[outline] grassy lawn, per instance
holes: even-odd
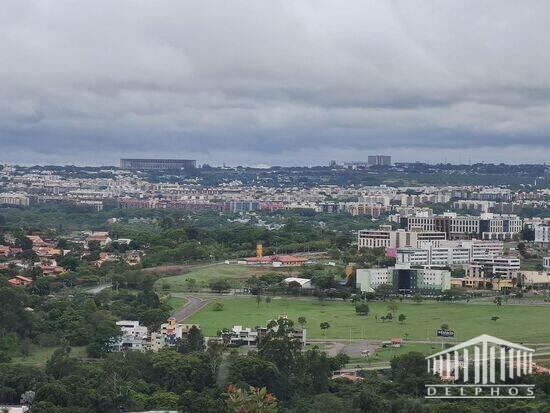
[[[165,302],[172,308],[172,312],[175,312],[185,304],[187,300],[182,297],[178,297],[172,296]]]
[[[33,347],[29,356],[26,357],[22,356],[12,357],[12,363],[16,364],[35,365],[43,365],[49,360],[51,356],[58,347]],[[87,357],[86,347],[71,347],[71,357],[79,358],[83,358]]]
[[[161,289],[164,284],[170,285],[170,291],[180,292],[188,290],[186,279],[191,278],[197,280],[197,287],[208,287],[209,282],[216,279],[228,279],[233,288],[238,288],[243,286],[245,280],[255,275],[259,276],[266,273],[289,274],[295,273],[297,269],[249,266],[234,264],[225,264],[224,263],[207,265],[195,268],[188,272],[180,275],[172,276],[159,279],[154,286]]]
[[[437,344],[428,344],[406,343],[399,348],[387,347],[389,348],[379,348],[370,357],[352,357],[347,367],[354,367],[357,365],[366,365],[376,363],[387,362],[391,361],[394,357],[409,353],[410,352],[419,352],[425,355],[431,354],[440,350],[442,348]]]
[[[504,305],[498,308],[494,305],[431,303],[414,304],[410,303],[399,303],[396,316],[402,313],[408,317],[402,325],[396,320],[389,322],[375,321],[375,315],[381,316],[388,313],[387,303],[379,302],[369,304],[370,312],[368,317],[356,315],[353,305],[348,302],[325,302],[323,306],[317,300],[305,299],[274,298],[270,304],[263,302],[258,306],[254,297],[221,299],[224,305],[224,310],[220,312],[212,311],[213,302],[186,321],[200,324],[206,335],[215,335],[219,329],[235,325],[250,326],[265,325],[268,320],[284,315],[295,321],[300,315],[307,318],[308,338],[323,338],[319,324],[326,321],[330,323],[330,327],[326,333],[326,338],[348,338],[363,339],[389,339],[393,337],[402,337],[411,340],[434,339],[438,328],[445,322],[456,334],[456,340],[462,341],[485,333],[518,342],[550,342],[550,306],[536,306]],[[492,315],[500,317],[496,322],[491,320]]]

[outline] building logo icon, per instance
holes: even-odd
[[[534,398],[534,385],[526,384],[510,384],[518,378],[532,373],[533,367],[533,349],[488,335],[482,335],[445,350],[426,357],[428,372],[438,375],[445,384],[426,385],[426,398]]]

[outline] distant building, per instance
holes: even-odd
[[[293,277],[289,277],[285,279],[284,278],[283,283],[287,285],[287,286],[293,283],[299,284],[300,288],[305,289],[312,289],[313,287],[310,279],[304,278]]]
[[[405,247],[396,249],[396,258],[398,263],[409,263],[412,265],[440,265],[440,266],[468,264],[478,259],[487,259],[503,255],[503,243],[499,241],[475,240],[466,240],[464,241],[441,241],[439,246],[435,246],[432,242],[421,242],[420,248],[411,248]]]
[[[520,269],[520,259],[513,257],[489,257],[485,258],[475,258],[468,267],[468,275],[472,277],[487,278],[491,278],[495,276],[502,278],[514,278]]]
[[[0,193],[0,205],[13,206],[29,206],[30,198],[26,194],[22,193]]]
[[[371,155],[367,157],[367,162],[369,166],[391,166],[391,156],[383,155]]]
[[[398,248],[409,247],[416,248],[420,247],[420,243],[426,241],[431,241],[437,247],[441,241],[447,240],[445,232],[431,231],[418,231],[392,230],[389,228],[382,227],[378,230],[360,230],[358,233],[358,249],[365,248]]]
[[[535,233],[535,243],[539,244],[544,248],[549,248],[550,246],[550,225],[539,225],[534,227]]]
[[[141,326],[139,322],[140,321],[126,320],[115,322],[121,331],[121,334],[112,346],[118,351],[127,350],[134,350],[143,351],[147,349],[148,345],[148,330],[146,326]]]
[[[379,285],[386,284],[391,285],[396,293],[412,294],[416,293],[431,294],[447,290],[451,288],[451,276],[450,271],[446,270],[429,268],[411,268],[410,264],[399,264],[394,267],[386,268],[357,269],[356,274],[356,282],[357,288],[364,292],[373,292]]]
[[[257,345],[261,340],[270,330],[266,327],[262,327],[258,326],[254,328],[238,326],[233,326],[233,328],[222,332],[221,335],[221,341],[227,345],[234,347],[237,347],[242,345],[251,346]],[[289,334],[289,336],[298,340],[304,347],[306,344],[306,329],[293,329]]]
[[[196,160],[176,159],[120,159],[120,169],[139,170],[178,170],[182,169],[187,170],[196,168]]]
[[[523,222],[518,216],[512,215],[500,215],[489,213],[485,213],[480,216],[459,216],[454,213],[446,213],[442,215],[425,216],[424,214],[415,216],[402,216],[399,220],[400,227],[407,230],[420,229],[426,231],[438,231],[445,232],[448,239],[463,239],[480,238],[490,240],[510,240],[522,230],[523,226]]]
[[[543,260],[543,268],[546,270],[550,270],[550,256],[548,257],[544,257]]]

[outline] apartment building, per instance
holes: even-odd
[[[29,206],[30,202],[30,198],[26,194],[20,193],[0,193],[0,205],[11,206]]]
[[[409,247],[418,248],[421,243],[428,241],[433,242],[435,246],[440,242],[446,240],[446,233],[434,231],[420,231],[390,230],[387,226],[383,226],[378,230],[362,230],[358,231],[358,249],[365,248],[394,248]]]

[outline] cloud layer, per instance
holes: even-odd
[[[314,0],[282,1],[233,1],[98,0],[86,2],[56,0],[5,0],[0,15],[0,51],[4,62],[0,67],[0,161],[34,163],[76,163],[113,164],[121,156],[183,156],[213,163],[317,164],[332,159],[359,159],[372,152],[386,152],[400,160],[544,162],[550,158],[550,35],[547,24],[550,2],[533,0],[528,7],[514,1],[332,1]]]

